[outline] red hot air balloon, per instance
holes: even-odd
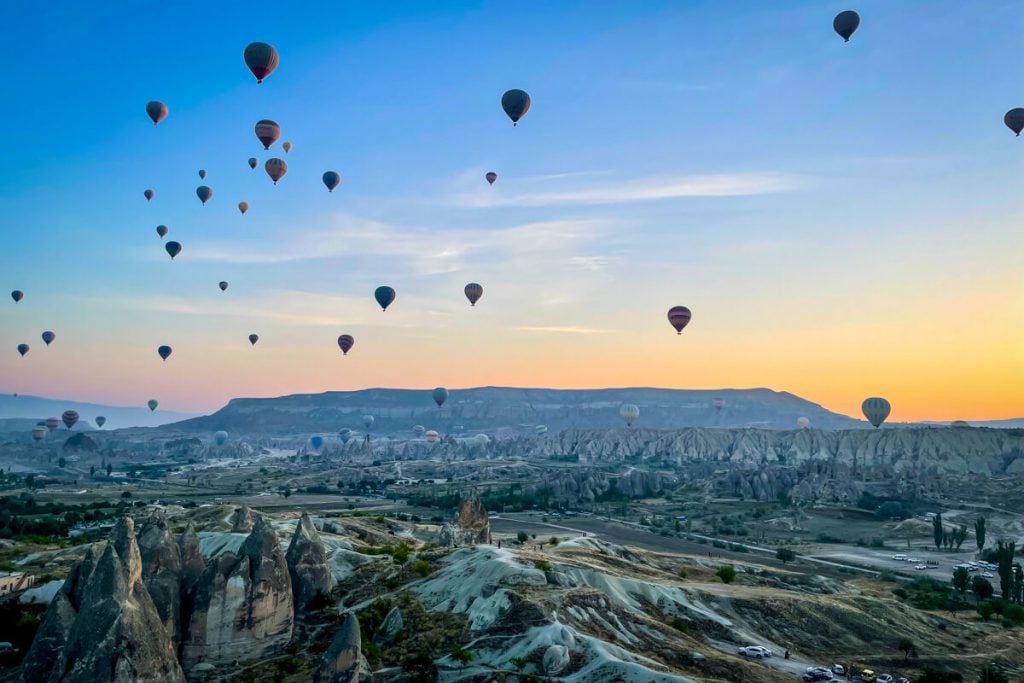
[[[25,344],[26,343],[22,343],[17,345],[17,351],[19,352],[20,356],[24,357],[28,353],[30,349],[29,345]]]
[[[497,175],[494,171],[486,173],[485,178],[487,182],[491,185],[493,185],[497,179]]]
[[[79,418],[78,412],[73,410],[67,410],[62,414],[61,419],[69,431],[74,425],[78,422]]]
[[[267,77],[276,69],[279,63],[279,56],[277,50],[272,46],[266,43],[260,42],[252,42],[244,50],[243,57],[246,65],[257,79],[257,83],[261,83]]]
[[[476,283],[470,283],[465,286],[464,291],[465,295],[471,304],[471,306],[475,306],[475,304],[481,297],[483,293],[483,289],[482,286]]]
[[[155,192],[151,189],[146,189],[144,192],[144,197],[145,197],[147,201],[151,201],[154,196],[155,196]]]
[[[255,134],[266,150],[269,150],[272,145],[278,140],[281,134],[281,128],[274,120],[265,119],[257,122],[255,126]]]
[[[47,429],[51,432],[55,431],[59,427],[60,421],[57,417],[50,417],[45,420],[45,425]]]
[[[674,306],[668,312],[668,319],[673,328],[676,330],[677,334],[681,334],[682,330],[688,325],[692,317],[690,309],[684,306]]]
[[[156,126],[168,115],[168,109],[167,105],[159,101],[149,101],[146,106],[146,112]]]
[[[337,344],[345,356],[351,350],[354,345],[354,340],[353,336],[346,334],[340,335],[337,340]]]

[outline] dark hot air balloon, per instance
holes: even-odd
[[[315,435],[310,438],[310,443],[314,449],[318,451],[322,448],[324,444],[324,440],[322,436],[318,435]]]
[[[156,410],[159,404],[159,402],[158,401],[154,399],[150,399],[147,403],[147,405],[151,411],[152,412]]]
[[[382,308],[383,311],[386,311],[387,307],[393,303],[396,297],[396,294],[394,289],[388,286],[379,286],[374,293],[374,297],[377,302]]]
[[[713,400],[712,404],[716,412],[720,412],[724,408],[726,404],[725,399],[717,398]]]
[[[215,444],[219,446],[223,446],[227,442],[228,438],[228,432],[221,430],[215,432],[214,436],[214,440]]]
[[[106,417],[102,416],[98,416],[94,419],[96,424],[99,428],[103,428],[107,421]]]
[[[341,176],[336,172],[332,171],[328,171],[323,174],[322,179],[323,183],[327,188],[331,192],[339,186],[341,181]]]
[[[55,339],[55,333],[51,331],[44,331],[41,336],[42,339],[48,347]]]
[[[531,105],[531,98],[525,91],[518,89],[513,89],[505,92],[501,99],[502,108],[512,121],[514,125],[527,113]]]
[[[884,422],[891,412],[891,408],[890,404],[886,399],[878,397],[872,397],[864,400],[862,404],[862,411],[864,415],[873,426],[877,428]]]
[[[22,343],[17,345],[17,351],[19,352],[20,356],[24,357],[28,353],[30,349],[29,345],[25,344],[26,343]]]
[[[198,172],[200,179],[205,179],[207,175],[207,173],[205,169],[200,169]]]
[[[270,158],[265,163],[265,168],[266,172],[275,185],[287,172],[287,163],[278,158]]]
[[[168,254],[172,260],[180,253],[182,249],[182,245],[178,242],[174,241],[168,241],[165,245],[165,249]]]
[[[257,167],[258,163],[258,159],[256,158],[249,158],[248,161],[248,165],[249,165],[251,169],[255,169]]]
[[[347,355],[349,351],[354,345],[354,340],[353,336],[346,334],[340,335],[337,340],[337,344],[343,353],[343,355]]]
[[[438,408],[441,408],[447,399],[449,395],[449,393],[447,389],[443,387],[438,387],[433,390],[432,395],[433,400],[437,404]]]
[[[486,181],[491,185],[493,185],[497,179],[498,175],[494,172],[488,172],[485,176]]]
[[[248,336],[248,340],[249,340],[251,345],[254,346],[258,342],[259,338],[258,334],[253,333]]]
[[[276,69],[279,63],[279,56],[276,49],[272,46],[266,43],[260,42],[252,42],[244,50],[243,57],[246,65],[256,78],[259,84]]]
[[[156,126],[158,124],[168,115],[168,107],[163,102],[157,101],[149,101],[146,106],[146,113]]]
[[[144,192],[144,196],[148,202],[152,199],[155,195],[155,191],[151,189],[146,189]]]
[[[674,306],[668,312],[668,319],[673,328],[676,330],[677,334],[681,334],[682,330],[687,326],[691,319],[691,312],[686,306]]]
[[[51,417],[46,419],[44,423],[47,429],[52,432],[56,430],[59,427],[60,421],[57,417]]]
[[[374,426],[375,420],[374,415],[363,415],[363,424],[365,429],[369,430]]]
[[[162,238],[168,234],[169,230],[166,225],[159,225],[156,227],[156,231],[159,237]]]
[[[1024,131],[1024,108],[1019,107],[1009,110],[1004,116],[1004,122],[1007,127],[1018,136]]]
[[[220,289],[222,292],[227,290],[229,286],[229,283],[225,281],[221,281],[218,285]]]
[[[265,119],[257,122],[255,126],[255,134],[266,150],[269,150],[272,145],[278,140],[281,134],[281,128],[274,120]]]
[[[15,290],[11,292],[11,296],[15,303],[20,302],[24,297],[24,293],[19,290]]]
[[[158,348],[158,355],[165,361],[173,352],[171,347],[167,345],[163,345]]]
[[[67,410],[62,414],[61,419],[64,424],[68,430],[72,429],[74,425],[78,422],[79,418],[78,412],[73,410]]]
[[[860,25],[860,18],[858,13],[852,10],[841,11],[834,19],[833,24],[834,31],[843,38],[844,42],[848,42],[850,38]]]
[[[47,433],[45,428],[36,427],[32,429],[31,434],[34,441],[38,442],[44,439]]]
[[[351,429],[345,428],[338,431],[339,437],[343,444],[347,444],[351,436]]]
[[[286,154],[290,152],[292,148],[292,144],[288,141],[285,141],[282,145],[282,147]]]
[[[203,205],[205,205],[213,195],[213,190],[207,186],[203,185],[196,188],[196,195],[200,200]]]
[[[239,201],[238,208],[239,210],[243,215],[248,211],[249,207],[248,203],[244,201],[240,202]]]
[[[482,286],[476,283],[468,283],[464,289],[464,293],[471,304],[471,306],[475,306],[475,304],[481,297],[483,293],[483,289]]]

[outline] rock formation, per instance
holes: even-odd
[[[248,533],[253,530],[258,514],[252,511],[248,506],[244,505],[235,509],[230,517],[231,525],[231,532],[236,533]]]
[[[485,544],[490,542],[490,525],[489,518],[478,495],[474,493],[463,501],[452,522],[444,524],[440,532],[440,541],[442,545],[453,546]]]
[[[98,451],[98,445],[93,439],[83,432],[77,432],[66,440],[62,447],[62,451],[66,453],[83,452],[94,452]]]
[[[544,672],[549,676],[555,676],[562,672],[570,663],[570,653],[566,646],[557,644],[553,644],[547,648],[543,657],[542,664]]]
[[[361,652],[361,638],[359,621],[354,612],[347,612],[341,625],[323,656],[313,679],[314,683],[359,683],[373,680],[368,665]]]
[[[286,555],[288,570],[290,575],[295,607],[299,611],[304,610],[314,598],[320,595],[330,595],[334,584],[328,563],[326,550],[320,536],[307,513],[303,513],[297,525]]]
[[[180,615],[182,579],[182,566],[180,549],[163,513],[157,510],[142,524],[138,538],[138,543],[142,564],[142,578],[169,635],[176,644],[180,636]]]
[[[394,606],[388,613],[378,629],[374,636],[374,642],[383,645],[393,642],[401,632],[404,627],[404,621],[401,610],[398,606]]]

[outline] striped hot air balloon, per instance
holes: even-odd
[[[344,334],[338,337],[337,342],[340,349],[345,356],[351,350],[354,345],[354,338],[352,335]]]
[[[36,427],[31,430],[31,435],[34,441],[38,442],[44,439],[47,433],[46,428]]]
[[[79,418],[78,412],[73,410],[67,410],[62,414],[61,419],[64,424],[68,430],[72,429],[74,425],[78,422]]]
[[[287,163],[281,159],[277,158],[270,158],[265,163],[265,170],[267,174],[273,182],[276,185],[279,180],[284,177],[288,169]]]
[[[877,428],[886,420],[891,411],[891,405],[886,399],[879,397],[871,397],[864,400],[862,404],[862,411],[864,415],[873,426]]]
[[[281,128],[275,121],[267,119],[259,120],[255,125],[255,133],[260,142],[264,145],[264,150],[269,150],[272,145],[278,140],[281,134]]]
[[[433,430],[425,431],[424,437],[427,443],[432,444],[437,443],[440,437],[437,431]]]
[[[623,404],[620,408],[620,415],[625,422],[627,427],[631,427],[638,418],[640,414],[640,410],[639,407],[633,404]]]
[[[55,431],[59,427],[60,423],[59,419],[55,417],[51,417],[46,419],[44,423],[47,429],[51,432]]]
[[[681,334],[682,330],[689,324],[692,316],[690,309],[684,306],[673,306],[668,312],[667,316],[670,323],[677,333]]]
[[[465,295],[471,304],[471,306],[475,306],[475,303],[482,297],[483,289],[481,285],[477,283],[469,283],[465,286],[464,291]]]
[[[275,70],[279,64],[279,56],[277,50],[269,44],[261,42],[253,42],[246,46],[243,56],[246,65],[256,78],[258,85]]]
[[[415,425],[413,428],[413,432],[416,437],[422,437],[426,431],[424,426],[420,425]]]

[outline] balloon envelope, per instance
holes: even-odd
[[[375,419],[373,415],[364,415],[363,420],[364,428],[368,429],[372,428],[375,422]]]
[[[315,435],[310,438],[310,443],[314,449],[318,450],[323,447],[324,442],[323,437],[318,435]]]
[[[471,306],[475,306],[475,304],[481,297],[483,293],[483,289],[481,285],[477,283],[468,283],[464,289],[464,293],[471,304]]]
[[[77,411],[71,410],[67,410],[62,414],[61,419],[65,426],[70,430],[77,423],[79,419],[79,415]]]
[[[546,434],[548,431],[548,427],[545,425],[536,425],[535,430],[536,434],[541,435]]]
[[[418,437],[422,437],[426,430],[424,426],[420,425],[415,425],[413,428],[413,433]]]
[[[246,213],[249,208],[249,206],[247,202],[241,201],[243,202],[239,202],[238,207],[239,211],[244,215]]]
[[[715,398],[712,403],[713,406],[716,411],[720,411],[724,408],[726,404],[726,400],[719,398]]]
[[[1024,131],[1024,108],[1019,107],[1009,110],[1004,116],[1004,122],[1006,126],[1018,136]]]
[[[228,432],[222,430],[215,432],[214,437],[215,443],[219,446],[223,445],[227,442],[228,438]]]
[[[218,285],[221,291],[225,291],[229,288],[229,283],[225,281],[221,281]]]
[[[530,97],[525,91],[518,89],[512,89],[505,92],[501,99],[502,108],[512,121],[514,125],[527,113],[531,105],[531,101]]]
[[[205,169],[200,169],[198,172],[200,179],[205,179],[207,175],[207,173]]]
[[[30,348],[27,344],[22,343],[17,345],[17,350],[22,357],[23,357],[29,352]]]
[[[433,430],[425,431],[424,437],[427,443],[433,444],[439,441],[439,436],[438,432]]]
[[[668,319],[673,328],[676,330],[677,334],[681,334],[682,330],[689,324],[692,316],[690,309],[684,306],[673,306],[668,312]]]
[[[172,260],[181,252],[182,248],[181,243],[174,241],[170,241],[165,244],[165,249],[167,253],[168,253]]]
[[[285,141],[282,146],[282,147],[285,152],[286,153],[290,153],[291,149],[292,149],[292,145],[289,141]]]
[[[336,172],[332,171],[326,171],[322,177],[322,181],[329,191],[329,192],[333,192],[333,190],[340,185],[341,179],[340,175]]]
[[[490,185],[493,185],[497,179],[498,175],[494,172],[489,172],[485,174],[485,178]]]
[[[878,397],[872,397],[864,400],[862,404],[862,411],[864,415],[873,426],[877,428],[884,422],[891,412],[891,408],[890,404],[886,399]]]
[[[339,437],[343,444],[348,442],[351,436],[351,430],[347,428],[344,428],[339,431]]]
[[[11,296],[15,303],[20,302],[24,297],[23,292],[19,290],[15,290],[11,292]]]
[[[798,427],[801,429],[806,429],[810,426],[810,422],[809,418],[805,417],[799,417],[797,421]]]
[[[42,339],[47,346],[53,342],[55,338],[55,333],[51,331],[44,331],[41,336]]]
[[[156,126],[158,124],[168,115],[168,107],[163,102],[157,101],[149,101],[146,106],[146,113]]]
[[[163,345],[158,348],[158,355],[165,361],[171,355],[173,351],[171,347],[167,345]]]
[[[834,19],[833,24],[834,31],[838,34],[847,42],[860,25],[860,18],[858,13],[852,10],[847,10],[839,13]]]
[[[161,238],[165,237],[168,234],[169,230],[167,227],[168,226],[160,225],[156,228],[157,235]]]
[[[155,191],[154,191],[150,189],[146,189],[144,192],[144,196],[147,200],[148,201],[152,199],[155,195]]]
[[[255,126],[255,133],[257,137],[264,146],[267,151],[280,137],[281,131],[279,124],[272,120],[265,119],[257,122]]]
[[[258,163],[258,159],[256,158],[249,158],[248,161],[248,165],[249,165],[251,169],[255,169],[257,167]]]
[[[432,394],[432,398],[439,408],[443,406],[449,395],[449,393],[447,389],[443,387],[438,387],[433,390]]]
[[[265,171],[272,180],[275,185],[287,172],[287,163],[278,158],[270,158],[265,163]]]
[[[625,404],[620,407],[620,416],[623,418],[627,425],[631,427],[638,418],[640,413],[639,407],[633,404]]]
[[[37,427],[32,429],[31,434],[34,441],[38,442],[45,438],[47,432],[45,428],[41,428]]]
[[[158,400],[152,399],[147,402],[147,405],[151,411],[155,411],[157,408],[159,404]]]
[[[104,416],[96,416],[95,421],[96,425],[101,428],[106,424],[107,420]]]
[[[246,65],[256,78],[259,84],[276,69],[279,63],[279,56],[277,50],[272,46],[266,43],[260,42],[255,42],[248,44],[244,51],[243,56]]]
[[[338,337],[337,342],[339,347],[343,353],[343,355],[347,355],[348,351],[354,346],[354,337],[347,334],[343,334]]]
[[[203,205],[205,205],[213,195],[212,189],[207,186],[203,185],[196,188],[196,195],[200,200]]]
[[[259,339],[258,335],[256,334],[249,334],[248,339],[253,346],[256,344]]]
[[[377,302],[382,308],[382,310],[386,311],[387,307],[393,303],[396,297],[396,294],[394,289],[388,286],[379,286],[374,293],[374,297]]]
[[[59,427],[60,421],[56,417],[51,417],[46,419],[44,424],[49,431],[55,431]]]

